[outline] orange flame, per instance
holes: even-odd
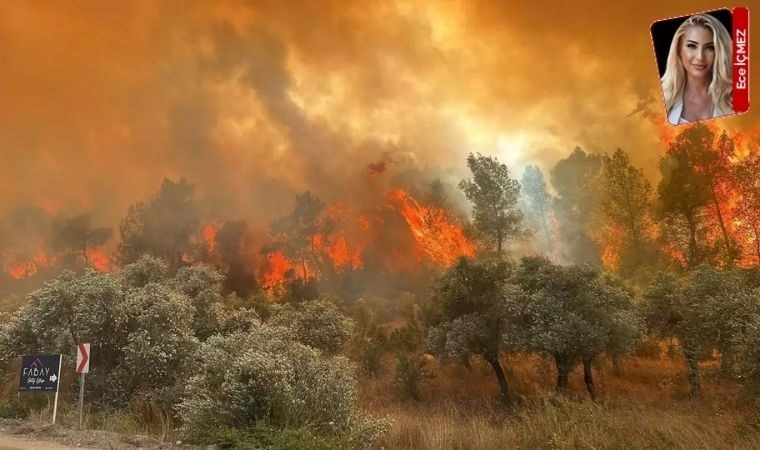
[[[266,289],[271,289],[285,281],[286,274],[289,270],[293,269],[293,265],[289,259],[280,251],[275,251],[266,255],[265,259],[260,268],[260,278],[262,286]]]
[[[621,248],[624,240],[624,234],[623,230],[616,226],[609,224],[605,235],[605,239],[606,243],[603,250],[601,259],[604,265],[605,266],[612,269],[616,269],[619,267],[620,261]]]
[[[16,252],[11,254],[5,259],[4,268],[5,272],[13,279],[17,280],[34,276],[41,269],[47,268],[57,264],[59,259],[57,255],[50,255],[44,251],[41,244],[34,247],[31,253],[26,255]]]
[[[100,272],[108,272],[113,270],[109,257],[103,252],[99,250],[92,249],[87,251],[87,257],[90,266]]]
[[[465,237],[461,228],[448,222],[447,213],[443,209],[433,205],[421,206],[418,202],[402,189],[395,189],[388,193],[388,199],[396,207],[407,223],[414,238],[418,245],[417,251],[428,261],[444,267],[450,267],[460,256],[467,256],[471,257],[475,255],[475,245]]]
[[[219,229],[219,223],[215,221],[211,221],[204,226],[202,230],[202,234],[205,244],[207,250],[210,254],[214,254],[216,252],[217,244],[217,240],[216,240]]]

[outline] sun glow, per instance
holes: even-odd
[[[511,171],[515,174],[521,173],[522,168],[526,165],[525,158],[525,151],[527,139],[527,135],[521,132],[516,133],[501,133],[496,136],[496,146],[498,150],[498,156],[500,160],[507,164]]]

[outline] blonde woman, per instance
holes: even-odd
[[[722,23],[711,15],[699,14],[690,17],[677,29],[670,46],[665,73],[661,79],[669,121],[673,124],[683,124],[730,114],[734,112],[732,104],[732,68],[731,61],[732,41],[730,35]]]

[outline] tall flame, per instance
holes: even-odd
[[[395,189],[388,193],[389,201],[394,204],[407,223],[414,238],[418,245],[418,251],[429,261],[444,267],[450,267],[460,256],[467,256],[471,257],[475,255],[475,246],[464,234],[462,228],[449,222],[446,211],[434,205],[422,206],[403,189]]]

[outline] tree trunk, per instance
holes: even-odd
[[[510,400],[507,380],[499,361],[498,355],[494,356],[492,355],[487,358],[493,369],[498,380],[500,388],[500,399],[502,403],[507,404]]]
[[[584,380],[591,399],[594,402],[596,402],[596,393],[594,384],[593,380],[592,369],[592,360],[589,358],[584,358],[583,362],[584,374]]]
[[[555,363],[557,371],[557,384],[556,388],[559,393],[565,393],[567,389],[570,364],[566,363],[562,357],[555,356]]]
[[[701,388],[701,380],[699,364],[697,353],[688,344],[684,343],[684,352],[687,364],[688,375],[690,388],[690,395],[697,398],[700,394]]]

